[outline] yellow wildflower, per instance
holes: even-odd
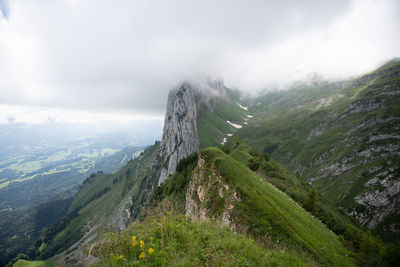
[[[145,252],[141,252],[140,256],[139,254],[139,259],[144,259],[146,256]]]
[[[143,240],[140,240],[140,248],[143,249],[145,247],[144,242]]]
[[[154,249],[153,248],[149,248],[148,250],[148,254],[151,255],[154,253]]]
[[[121,260],[125,257],[123,255],[119,255],[117,259],[120,260]]]
[[[135,247],[138,243],[137,244],[136,236],[132,236],[132,247]]]

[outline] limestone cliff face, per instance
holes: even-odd
[[[175,172],[178,162],[189,155],[199,151],[200,145],[197,126],[198,108],[200,104],[205,104],[211,110],[218,99],[226,97],[225,87],[222,81],[216,81],[208,80],[203,83],[183,83],[177,88],[173,90],[169,93],[163,131],[163,135],[160,146],[161,172],[158,184],[162,183],[171,175]]]

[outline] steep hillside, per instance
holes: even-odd
[[[234,137],[221,148],[233,158],[239,161],[243,164],[249,167],[262,177],[282,191],[289,195],[292,199],[304,206],[307,206],[307,200],[312,189],[306,182],[300,179],[275,160],[270,157],[268,153],[260,153],[246,144],[236,137]],[[343,213],[338,209],[327,199],[322,195],[318,193],[318,204],[314,207],[313,214],[316,216],[334,232],[339,235],[344,233],[348,227],[355,224],[355,220],[352,220],[351,217]]]
[[[236,134],[253,147],[266,151],[303,179],[317,187],[326,197],[355,218],[364,226],[374,230],[390,240],[399,240],[400,226],[400,168],[400,127],[400,60],[393,60],[375,71],[356,79],[337,82],[327,82],[315,76],[310,82],[300,82],[292,86],[291,90],[271,92],[249,101],[249,111],[254,117],[245,128],[239,130]]]
[[[212,105],[203,104],[199,106],[199,114],[197,123],[198,127],[198,132],[200,140],[200,147],[204,148],[212,146],[218,146],[222,145],[239,129],[246,125],[249,118],[247,116],[247,107],[239,105],[240,99],[239,93],[225,87],[225,97],[216,102]]]
[[[183,83],[169,93],[162,140],[146,150],[142,155],[130,162],[120,170],[112,174],[97,173],[96,175],[85,180],[71,205],[69,212],[63,219],[48,229],[32,246],[28,253],[31,258],[45,259],[63,251],[58,257],[58,262],[66,264],[79,262],[90,263],[93,259],[82,254],[82,248],[87,242],[95,240],[106,230],[116,230],[125,229],[129,223],[136,218],[146,206],[155,188],[174,172],[179,161],[200,149],[200,139],[197,133],[198,128],[197,121],[203,116],[200,107],[207,106],[212,109],[222,103],[228,103],[230,99],[222,82],[208,80],[204,83]],[[232,104],[239,109],[238,105]]]
[[[329,200],[320,195],[319,205],[313,205],[310,211],[322,220],[324,224],[303,209],[298,203],[306,204],[310,189],[306,182],[300,180],[275,161],[231,137],[236,133],[247,135],[246,131],[261,121],[264,110],[255,104],[252,109],[245,106],[237,93],[225,87],[221,81],[208,80],[202,83],[183,83],[169,93],[162,140],[144,151],[139,157],[129,162],[120,170],[110,175],[99,172],[85,180],[73,202],[67,215],[41,235],[28,252],[31,259],[44,259],[54,256],[51,260],[63,265],[75,264],[90,265],[100,260],[101,264],[120,265],[145,251],[127,252],[132,231],[139,231],[161,254],[156,263],[175,264],[181,265],[190,260],[213,264],[206,255],[192,254],[177,242],[188,243],[187,239],[182,240],[164,227],[183,227],[186,237],[203,243],[206,252],[215,255],[217,248],[221,251],[221,258],[230,257],[234,261],[242,259],[252,264],[261,264],[265,257],[270,257],[271,262],[281,259],[291,264],[307,265],[350,266],[354,265],[352,254],[345,249],[335,234],[329,230],[327,225],[337,233],[360,237],[357,241],[359,246],[363,238],[356,228],[347,228],[353,222],[331,205]],[[254,249],[255,255],[225,246],[233,237],[245,242],[246,249]],[[221,241],[219,249],[207,240],[202,239],[200,230],[205,231],[204,236],[211,232],[219,233]],[[129,229],[104,243],[102,233]],[[145,228],[154,224],[161,225],[167,221],[154,236],[151,228],[146,232]],[[201,147],[223,144],[223,152],[216,148],[206,148],[197,156]],[[244,235],[237,235],[210,222],[214,221]],[[264,136],[258,136],[257,147],[265,141]],[[183,219],[183,214],[194,220],[205,221],[200,223],[192,222],[187,218]],[[142,221],[136,226],[128,226],[134,220]],[[163,216],[165,212],[171,210],[175,215]],[[197,250],[199,244],[195,241],[192,248]],[[294,256],[290,258],[284,250],[290,251]],[[178,255],[182,255],[183,261],[178,261]],[[257,262],[254,255],[262,257]],[[142,264],[135,261],[128,264]],[[175,245],[165,245],[167,241]],[[116,254],[121,248],[121,255]]]
[[[86,179],[72,203],[66,216],[46,230],[32,246],[28,251],[28,255],[32,258],[41,259],[45,259],[63,251],[65,251],[57,257],[59,264],[75,264],[82,260],[82,263],[87,264],[94,260],[86,257],[82,252],[83,246],[88,242],[94,240],[106,230],[117,230],[126,228],[126,224],[138,216],[142,207],[146,205],[150,198],[152,190],[157,186],[160,169],[158,157],[159,141],[136,159],[131,161],[118,171],[111,175],[100,172]]]
[[[139,155],[142,150],[142,147],[126,147],[126,148],[113,154],[114,155],[104,157],[90,163],[84,170],[68,169],[68,165],[65,161],[57,162],[52,166],[45,169],[38,170],[37,176],[33,179],[21,182],[16,182],[0,190],[0,266],[4,265],[19,254],[25,252],[33,241],[34,242],[43,231],[66,214],[74,196],[78,191],[79,188],[78,183],[82,181],[91,173],[101,170],[108,173],[111,173],[119,169],[131,159]],[[58,167],[67,168],[65,171],[59,171]],[[74,162],[79,162],[79,159],[74,159]]]
[[[176,214],[185,214],[193,220],[208,221],[215,220],[238,232],[244,233],[252,237],[265,248],[277,250],[285,249],[302,258],[311,258],[317,262],[333,266],[350,266],[355,265],[349,254],[339,241],[338,237],[284,193],[241,163],[218,149],[214,148],[209,148],[201,151],[198,157],[193,156],[182,162],[177,172],[155,191],[153,204],[150,208],[150,217],[155,214],[164,214],[167,210],[171,210]]]

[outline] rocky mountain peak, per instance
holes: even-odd
[[[158,184],[163,183],[167,177],[173,174],[179,161],[189,155],[199,151],[200,147],[200,143],[197,131],[198,108],[200,104],[204,104],[212,111],[215,104],[218,99],[227,97],[226,89],[222,80],[213,80],[208,78],[206,81],[184,82],[176,88],[170,91],[168,98],[167,107],[164,124],[163,135],[160,145],[159,155],[162,160],[161,168],[161,172]]]

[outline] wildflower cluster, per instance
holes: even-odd
[[[133,264],[135,266],[141,263],[144,264],[148,264],[148,260],[152,261],[156,258],[151,257],[156,251],[151,247],[146,247],[145,242],[134,235],[130,236],[131,235],[125,236],[129,239],[124,239],[129,242],[123,244],[118,242],[119,240],[115,238],[115,237],[112,233],[110,238],[107,242],[109,245],[107,253],[107,260],[114,266],[124,266]],[[154,240],[151,237],[150,240]]]
[[[144,259],[148,256],[150,256],[154,253],[154,249],[150,247],[147,251],[147,253],[146,255],[145,244],[143,240],[140,240],[139,243],[140,251],[139,259]],[[132,236],[132,247],[134,247],[138,245],[138,243],[136,239],[136,236]]]
[[[124,258],[125,257],[121,254],[117,256],[114,255],[114,253],[110,253],[110,256],[111,260],[122,261]]]
[[[132,236],[132,247],[133,247],[137,246],[138,242],[137,244],[136,236]]]
[[[147,251],[147,254],[145,248],[145,244],[143,240],[139,240],[139,242],[138,242],[136,237],[134,234],[131,239],[131,247],[136,250],[136,251],[135,255],[137,252],[137,248],[136,248],[139,244],[140,252],[139,257],[137,257],[141,260],[144,259],[148,256],[151,256],[155,251],[154,249],[150,247]],[[115,260],[115,257],[114,258]]]

